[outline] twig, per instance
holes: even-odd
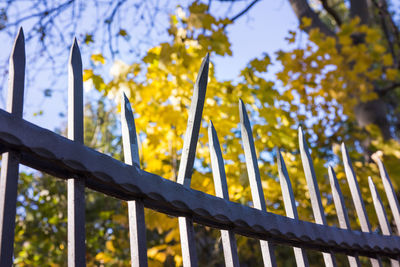
[[[328,0],[321,0],[321,2],[324,8],[328,13],[329,14],[332,16],[338,26],[341,26],[342,22],[337,12],[331,7],[329,5],[327,1]]]
[[[244,9],[236,15],[230,19],[233,22],[249,11],[258,1],[259,3],[259,0],[255,0],[252,2]]]

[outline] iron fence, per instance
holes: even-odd
[[[348,216],[339,184],[332,167],[328,170],[332,193],[340,228],[327,225],[311,156],[301,128],[299,128],[299,139],[300,153],[311,200],[315,223],[299,220],[292,188],[284,162],[279,150],[277,162],[286,216],[281,216],[267,211],[250,123],[244,102],[239,101],[241,134],[254,208],[229,201],[228,189],[221,150],[216,130],[210,121],[208,130],[212,172],[217,197],[190,188],[191,179],[203,109],[208,76],[209,55],[204,58],[195,84],[179,169],[177,183],[141,169],[134,119],[130,103],[126,97],[122,97],[122,132],[125,163],[121,162],[83,145],[83,91],[81,55],[75,39],[72,45],[69,64],[68,105],[68,139],[22,119],[24,87],[25,54],[23,30],[19,30],[10,58],[9,84],[7,110],[0,110],[0,151],[2,155],[0,190],[0,266],[12,266],[19,163],[68,181],[68,266],[85,266],[85,187],[128,202],[131,261],[133,266],[147,266],[146,234],[144,207],[178,217],[184,266],[197,266],[193,222],[220,229],[226,266],[239,266],[235,234],[246,236],[260,240],[264,266],[276,266],[274,244],[285,244],[293,247],[297,266],[309,266],[304,248],[322,251],[326,266],[336,266],[334,252],[347,254],[350,266],[360,266],[358,255],[369,257],[373,266],[381,266],[381,257],[389,257],[393,266],[399,266],[400,238],[393,235],[381,200],[371,179],[369,184],[382,235],[372,232],[358,184],[346,147],[342,143],[342,152],[345,171],[351,194],[362,231],[351,230]],[[377,161],[385,191],[398,233],[400,233],[400,218],[399,205],[393,186],[382,162]]]

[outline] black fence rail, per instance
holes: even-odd
[[[286,217],[267,212],[266,208],[251,127],[244,103],[240,99],[239,106],[242,140],[250,184],[254,208],[229,201],[228,189],[221,150],[216,131],[211,122],[208,130],[212,171],[217,197],[190,188],[190,184],[206,91],[208,75],[209,55],[204,59],[195,85],[180,164],[177,183],[140,169],[138,145],[133,114],[128,98],[122,95],[122,132],[125,163],[121,162],[83,145],[83,92],[81,55],[75,39],[72,45],[69,64],[68,138],[64,137],[26,121],[22,117],[24,87],[25,55],[23,32],[20,28],[10,59],[10,78],[7,107],[7,111],[0,110],[0,151],[2,155],[0,189],[0,266],[12,266],[19,163],[68,181],[68,266],[85,266],[85,187],[128,202],[130,241],[132,266],[147,266],[146,234],[144,207],[178,217],[184,266],[197,266],[193,222],[221,229],[222,240],[226,266],[239,266],[235,234],[246,236],[260,240],[264,266],[276,266],[274,244],[285,244],[293,247],[297,266],[309,266],[304,248],[322,251],[326,266],[336,266],[334,252],[347,254],[350,266],[360,266],[358,255],[369,257],[373,266],[381,266],[381,257],[389,257],[392,266],[399,266],[400,238],[392,233],[381,200],[371,179],[369,183],[374,205],[383,235],[372,232],[355,174],[344,143],[342,147],[343,160],[347,179],[362,231],[351,230],[341,190],[333,169],[329,167],[329,177],[340,228],[328,226],[325,217],[311,156],[301,128],[299,128],[299,140],[300,152],[316,223],[299,220],[292,188],[282,156],[278,150],[278,170],[286,213]],[[377,160],[384,188],[398,233],[400,232],[400,215],[399,204],[391,182],[382,162]]]

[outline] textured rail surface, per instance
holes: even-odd
[[[340,229],[335,227],[320,225],[304,221],[299,221],[275,214],[268,213],[188,188],[182,185],[123,163],[99,152],[21,119],[3,110],[0,110],[0,150],[16,152],[21,162],[26,165],[64,179],[72,177],[85,179],[86,186],[92,189],[123,200],[142,200],[145,206],[171,215],[191,217],[195,222],[221,229],[231,230],[240,235],[268,240],[272,242],[294,246],[333,252],[343,252],[349,254],[358,254],[368,256],[370,253],[395,257],[400,254],[400,237],[384,236],[373,233],[363,233],[359,231]]]

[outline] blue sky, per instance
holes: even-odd
[[[216,71],[218,79],[234,79],[238,76],[239,72],[251,58],[257,57],[266,52],[271,55],[278,50],[286,47],[285,37],[290,29],[297,29],[297,20],[287,0],[275,0],[273,1],[261,1],[254,6],[247,15],[243,16],[232,25],[228,26],[228,34],[232,45],[233,57],[224,57],[216,56],[212,59],[216,67]],[[52,130],[56,127],[60,127],[65,122],[66,117],[60,118],[59,114],[67,112],[67,74],[57,77],[59,82],[55,85],[49,84],[50,76],[55,75],[51,68],[49,62],[43,62],[44,69],[37,73],[38,77],[35,82],[27,83],[24,107],[24,118],[38,125]],[[241,1],[237,4],[233,5],[231,9],[227,9],[228,4],[220,4],[216,3],[212,5],[212,12],[219,14],[227,14],[231,17],[239,12],[243,7],[247,5],[248,1]],[[99,52],[81,44],[83,67],[90,67],[89,57],[92,52]],[[27,58],[27,70],[33,72],[31,55],[35,44],[31,42],[26,48]],[[7,58],[11,49],[13,40],[9,39],[0,53],[0,58]],[[144,51],[152,46],[164,41],[167,35],[154,38],[142,50]],[[116,59],[121,59],[129,64],[135,57],[126,53],[117,55]],[[69,52],[65,49],[55,60],[66,61]],[[43,97],[43,91],[47,88],[55,89],[51,97]],[[31,26],[28,21],[19,26],[24,26],[26,36]],[[87,25],[82,25],[81,29],[96,22],[88,18]],[[129,33],[135,38],[141,38],[142,33]],[[41,110],[43,111],[43,115],[33,115]],[[78,41],[82,41],[82,37],[77,33]],[[105,74],[108,75],[108,70],[104,69]],[[276,69],[272,68],[271,76]],[[162,16],[159,20],[166,20]],[[48,69],[45,64],[49,64]]]
[[[287,0],[280,0],[276,1],[261,1],[255,5],[248,15],[243,17],[228,28],[228,33],[232,45],[233,57],[218,57],[214,59],[216,66],[216,73],[218,78],[225,79],[231,79],[237,76],[240,69],[244,67],[250,58],[258,57],[265,52],[273,57],[274,53],[278,50],[288,48],[287,43],[284,38],[288,35],[288,30],[296,30],[298,23],[297,19]],[[277,69],[273,67],[270,72],[271,74]]]
[[[285,39],[289,30],[298,30],[298,22],[291,8],[288,0],[264,0],[257,3],[249,12],[227,28],[230,41],[232,45],[233,56],[229,57],[214,56],[212,60],[215,64],[217,78],[224,80],[229,80],[237,78],[239,72],[250,59],[261,56],[266,51],[274,60],[276,51],[289,48]],[[37,73],[38,77],[35,82],[27,84],[24,108],[24,118],[40,126],[51,129],[65,125],[66,117],[60,118],[59,113],[67,114],[67,73],[57,77],[58,84],[54,85],[49,84],[50,76],[56,75],[47,62],[43,62],[44,69]],[[140,47],[142,52],[168,38],[167,34],[154,35],[150,38],[136,25],[126,25],[128,34],[137,39],[152,39]],[[230,10],[227,3],[213,2],[211,9],[212,13],[222,15],[228,13],[228,17],[234,16],[247,5],[250,1],[237,1]],[[86,14],[86,20],[78,27],[81,32],[76,33],[78,41],[82,42],[85,29],[98,23],[93,19],[95,15]],[[90,67],[90,55],[101,51],[81,44],[82,58],[84,68]],[[3,48],[0,52],[0,58],[7,58],[11,49],[13,40],[9,39],[3,44]],[[129,64],[135,59],[135,55],[126,52],[117,55],[115,59],[121,59]],[[33,52],[34,43],[30,43],[27,47],[27,70],[32,71],[32,60],[29,56]],[[65,47],[55,60],[67,62],[69,51]],[[267,79],[274,79],[274,74],[281,66],[274,64],[267,75]],[[55,89],[51,97],[43,97],[43,91],[47,88]],[[167,26],[167,16],[159,15],[156,19]],[[19,26],[24,26],[26,34],[31,27],[28,21]],[[43,110],[43,116],[33,116],[38,110]],[[107,67],[111,66],[111,59],[104,70],[104,74],[108,75]],[[399,7],[400,0],[392,1],[395,7]],[[177,2],[173,2],[169,8],[173,10]],[[177,3],[187,2],[191,0],[184,0]],[[36,60],[43,60],[41,57]]]

